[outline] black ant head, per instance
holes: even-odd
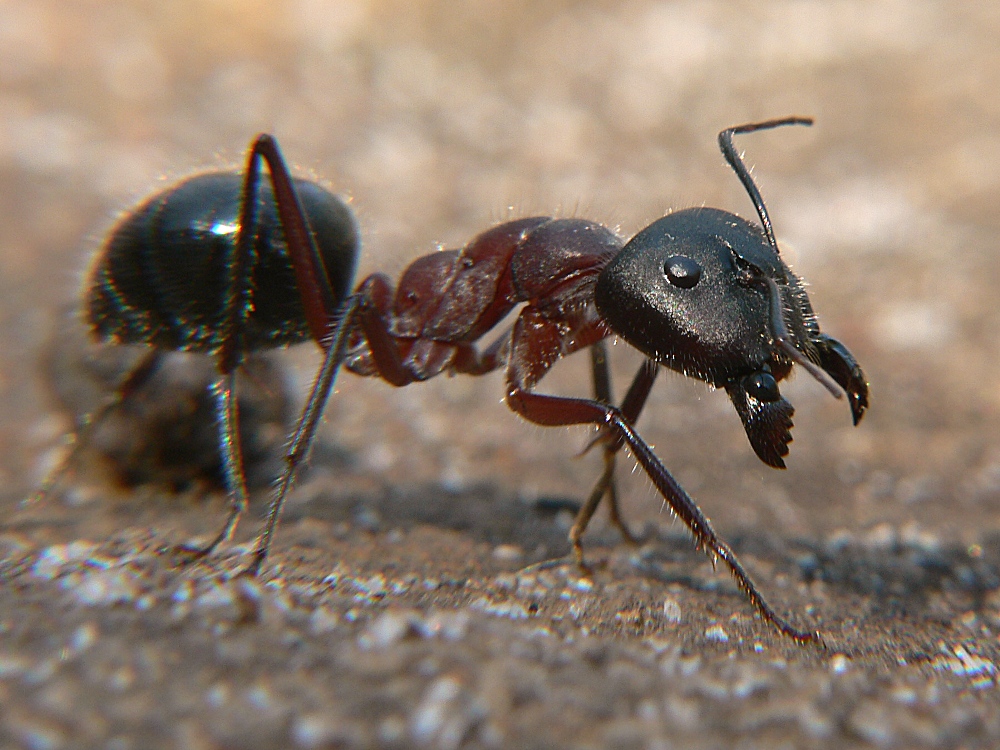
[[[771,293],[765,279],[773,279],[781,291],[785,325],[797,344],[807,346],[811,334],[818,331],[813,313],[799,283],[771,247],[758,227],[726,211],[709,208],[696,208],[669,214],[639,232],[604,269],[597,282],[596,299],[599,311],[615,332],[653,359],[684,374],[723,388],[733,380],[767,368],[779,380],[787,375],[792,361],[774,343],[778,333],[771,330]]]
[[[719,147],[746,189],[761,220],[760,227],[719,209],[697,208],[669,214],[638,233],[601,272],[594,291],[598,311],[614,331],[653,360],[726,390],[743,422],[751,444],[761,461],[783,469],[791,436],[793,406],[779,394],[778,382],[788,375],[794,362],[804,367],[838,399],[846,391],[855,425],[868,406],[868,384],[860,367],[845,346],[821,333],[802,283],[782,261],[763,199],[732,142],[733,135],[789,125],[811,125],[809,118],[791,117],[729,128],[719,134]]]
[[[801,282],[784,263],[759,227],[731,213],[711,208],[693,208],[665,216],[637,234],[603,270],[596,283],[595,298],[599,313],[616,333],[656,362],[727,391],[741,418],[755,452],[767,464],[781,468],[791,437],[793,406],[780,395],[778,383],[788,375],[794,362],[804,365],[839,396],[841,386],[850,396],[856,422],[867,406],[867,383],[847,349],[822,334]]]
[[[761,279],[769,277],[785,288],[792,325],[788,326],[804,342],[809,340],[807,326],[816,326],[805,296],[789,292],[802,289],[756,226],[728,212],[707,208],[697,208],[669,214],[638,233],[606,267],[597,281],[595,294],[598,311],[615,332],[652,359],[668,367],[728,391],[742,417],[752,444],[765,462],[775,466],[787,452],[793,407],[781,397],[777,384],[790,370],[791,360],[775,343],[770,327],[770,289]]]

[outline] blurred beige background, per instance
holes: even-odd
[[[994,257],[1000,153],[996,92],[999,15],[993,3],[822,2],[508,3],[304,2],[68,3],[31,0],[0,8],[0,299],[1,456],[9,485],[22,492],[37,478],[36,456],[63,432],[33,363],[64,305],[78,296],[82,272],[115,214],[166,181],[199,169],[239,165],[245,145],[259,130],[275,133],[293,165],[353,199],[365,237],[361,270],[398,274],[409,260],[442,244],[456,246],[499,219],[542,212],[596,218],[630,235],[669,209],[704,204],[754,215],[742,189],[717,152],[715,133],[729,124],[794,113],[816,116],[817,125],[742,138],[789,259],[808,282],[824,328],[853,349],[872,379],[873,409],[860,430],[848,428],[846,408],[800,377],[790,391],[799,411],[789,473],[770,472],[752,458],[726,400],[674,375],[658,388],[641,426],[671,466],[722,522],[789,524],[795,532],[866,526],[899,514],[954,537],[969,532],[954,507],[977,511],[982,500],[996,506],[1000,451],[988,439],[998,419],[997,266]],[[329,416],[338,441],[369,452],[374,469],[459,482],[515,474],[524,491],[579,494],[591,479],[570,456],[585,438],[521,425],[500,406],[499,380],[446,380],[399,391],[346,378]],[[554,391],[582,387],[587,365],[566,363],[544,386]],[[822,492],[833,477],[846,491],[814,508],[800,487]],[[288,359],[300,363],[301,388],[310,378],[316,357],[304,346]],[[659,505],[639,480],[637,512]],[[735,507],[724,499],[735,491],[748,498]],[[479,418],[454,429],[473,406]],[[620,356],[621,381],[634,362]]]

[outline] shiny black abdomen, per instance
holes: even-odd
[[[227,277],[236,242],[243,177],[234,173],[207,173],[190,178],[157,194],[125,217],[112,231],[90,274],[86,304],[87,321],[101,338],[119,343],[144,343],[171,350],[214,352],[222,345],[222,330],[227,314]],[[251,267],[250,305],[243,334],[243,346],[250,351],[302,342],[311,338],[270,185],[264,182],[259,187],[259,211]],[[359,247],[359,236],[353,216],[343,201],[314,183],[295,179],[295,185],[324,262],[333,292],[339,301],[349,293]]]

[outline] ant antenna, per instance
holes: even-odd
[[[775,251],[780,254],[771,223],[763,199],[746,166],[733,144],[733,135],[775,128],[788,125],[799,125],[812,126],[813,118],[793,116],[783,118],[731,127],[720,132],[718,138],[719,145],[726,160],[733,169],[744,186],[759,215],[765,235]]]
[[[759,215],[766,238],[777,254],[780,254],[769,216],[761,194],[743,160],[733,145],[733,135],[780,127],[788,125],[799,125],[812,126],[813,118],[791,116],[783,118],[727,128],[719,133],[718,142],[726,160],[736,173],[745,188]],[[830,376],[801,353],[794,345],[783,316],[780,292],[775,281],[764,276],[770,301],[770,316],[775,342],[793,361],[802,366],[837,399],[842,398],[843,394],[840,387]]]

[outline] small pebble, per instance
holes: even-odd
[[[863,538],[864,544],[869,548],[875,550],[886,550],[891,548],[897,543],[898,537],[896,530],[889,524],[884,523],[877,525],[868,531]]]
[[[411,717],[409,724],[412,737],[420,744],[441,747],[445,745],[442,737],[452,720],[453,706],[461,691],[461,683],[454,677],[447,676],[438,679],[430,686],[426,695]]]
[[[111,570],[97,570],[89,571],[78,584],[72,587],[71,591],[78,601],[86,605],[97,606],[107,606],[134,601],[139,596],[139,588],[135,575],[125,569],[120,568]]]
[[[337,717],[319,713],[297,716],[292,722],[290,732],[292,740],[297,747],[306,748],[348,747],[361,746],[361,740]]]
[[[704,634],[707,640],[718,642],[728,642],[729,638],[728,634],[722,626],[717,624],[706,629]]]
[[[455,612],[433,612],[426,619],[416,619],[415,626],[423,638],[441,637],[447,640],[454,641],[462,639],[468,631],[470,619],[468,612],[462,611]]]
[[[420,619],[414,612],[407,610],[389,610],[379,615],[376,619],[359,637],[359,644],[366,649],[385,649],[395,644],[411,633],[415,631],[415,623]]]
[[[669,597],[664,600],[663,609],[663,617],[666,622],[672,624],[680,624],[682,617],[682,615],[680,606],[676,599]]]
[[[516,575],[512,573],[502,573],[494,577],[494,584],[499,588],[506,590],[516,590],[518,583]]]
[[[965,647],[960,644],[953,645],[950,649],[941,642],[940,646],[941,654],[930,663],[934,669],[950,671],[956,675],[971,676],[986,676],[992,678],[997,672],[996,665],[990,660],[976,654],[969,653]]]
[[[98,636],[98,628],[92,623],[86,623],[76,628],[70,638],[68,648],[74,655],[86,650],[95,642]]]
[[[846,672],[849,666],[849,658],[843,654],[836,654],[830,659],[829,664],[830,668],[834,673],[839,674]]]
[[[50,580],[61,575],[66,567],[72,564],[88,561],[97,545],[80,540],[68,544],[52,545],[41,552],[30,570],[34,576]]]
[[[309,616],[308,625],[309,631],[315,635],[320,635],[329,633],[336,629],[339,619],[335,611],[323,606],[317,606]]]
[[[523,550],[518,546],[510,544],[500,544],[493,548],[492,555],[496,560],[503,562],[516,562],[522,560],[524,556]]]
[[[493,602],[485,598],[480,598],[473,601],[469,604],[470,608],[492,615],[511,618],[516,620],[529,618],[529,614],[525,607],[516,601],[508,602]]]
[[[212,582],[207,589],[198,595],[194,602],[195,606],[201,608],[209,608],[230,607],[235,604],[235,598],[231,588]]]
[[[888,747],[895,743],[896,737],[892,723],[887,720],[883,712],[878,706],[868,702],[862,702],[854,712],[849,716],[848,724],[862,739],[872,744],[883,747]]]

